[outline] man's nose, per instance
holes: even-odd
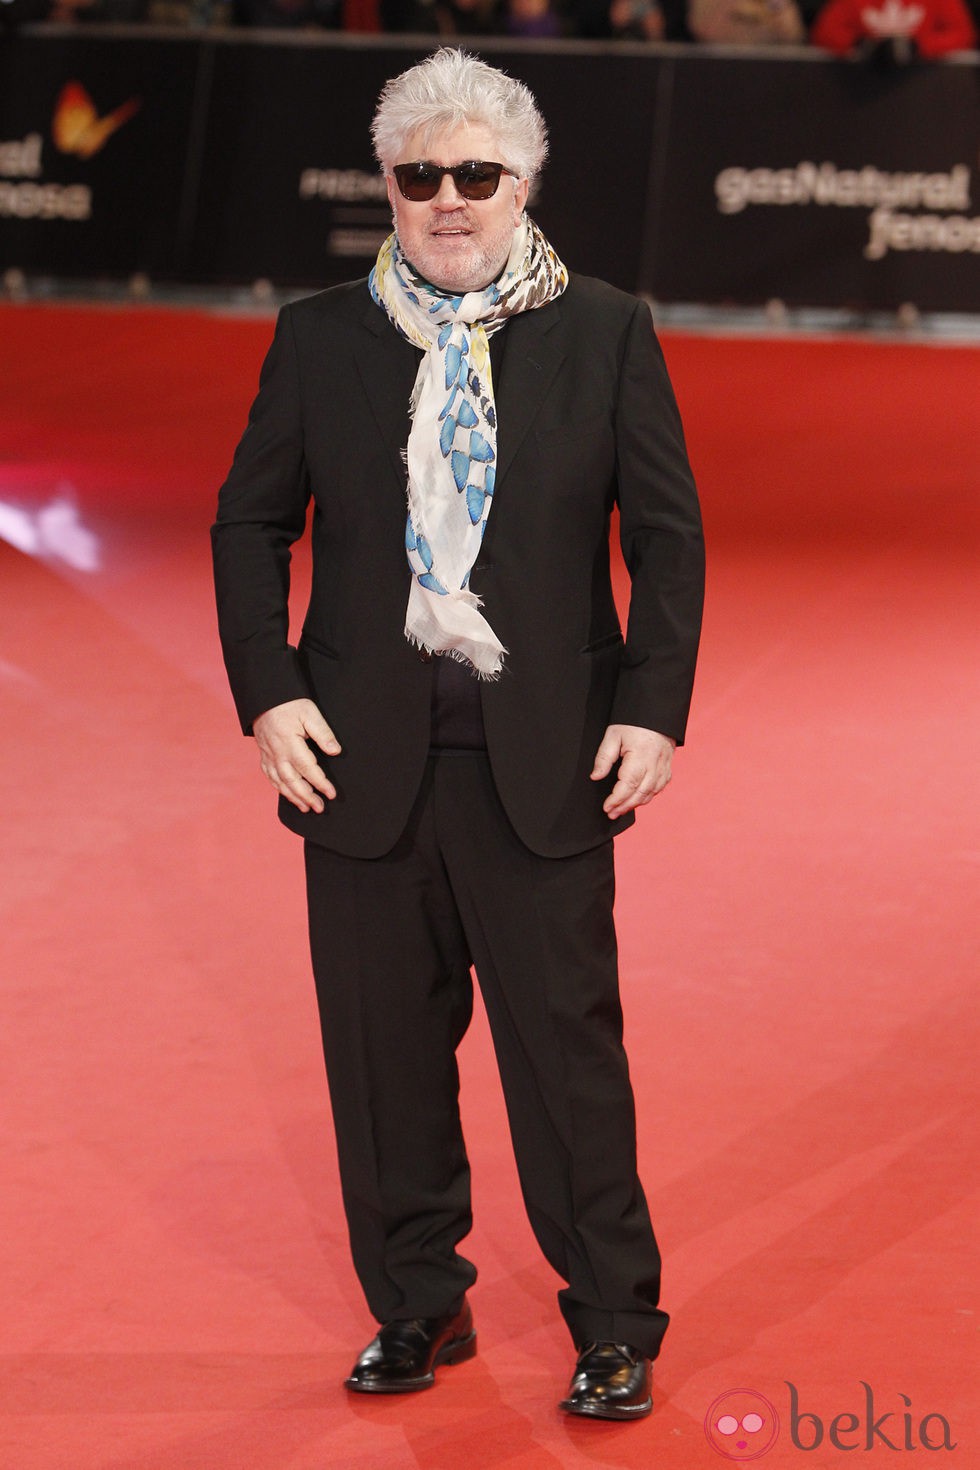
[[[451,174],[445,173],[442,177],[439,189],[432,202],[437,208],[447,211],[453,211],[463,206],[464,201],[456,186],[455,180]]]

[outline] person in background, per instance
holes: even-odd
[[[337,29],[341,22],[341,0],[232,0],[231,17],[233,24],[248,27],[284,29]]]
[[[805,28],[796,0],[688,0],[688,26],[695,40],[715,44],[757,46],[784,44],[802,44],[805,40]]]
[[[503,19],[503,29],[506,35],[524,38],[555,39],[562,35],[561,21],[552,4],[552,0],[505,0]]]
[[[487,36],[499,33],[501,25],[500,0],[433,0],[433,7],[438,34],[448,39],[457,36]]]
[[[619,39],[631,39],[651,41],[659,41],[665,39],[665,16],[657,0],[612,0],[609,12],[609,19],[613,35]]]
[[[818,13],[811,31],[811,42],[841,57],[855,55],[880,65],[905,65],[918,59],[935,60],[953,52],[973,49],[977,44],[977,30],[963,0],[829,0]]]

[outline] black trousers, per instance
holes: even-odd
[[[660,1258],[636,1168],[634,1103],[623,1046],[613,909],[614,885],[612,841],[573,858],[541,859],[519,842],[500,805],[485,752],[445,751],[433,754],[408,826],[395,848],[379,860],[352,859],[307,842],[306,857],[311,945],[342,1182],[354,1263],[371,1310],[379,1321],[454,1312],[477,1273],[457,1248],[471,1227],[470,1174],[459,1118],[456,1050],[472,1015],[471,963],[476,970],[489,1019],[527,1213],[541,1250],[568,1285],[558,1293],[561,1310],[577,1345],[593,1340],[625,1341],[656,1357],[668,1318],[659,1308]]]

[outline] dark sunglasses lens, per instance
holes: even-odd
[[[500,165],[489,163],[475,163],[460,166],[453,171],[453,178],[459,192],[464,198],[472,200],[484,200],[493,196],[496,191],[502,170]]]
[[[439,190],[442,177],[441,171],[433,166],[422,163],[397,166],[394,171],[399,188],[404,197],[412,201],[425,201],[433,198]]]

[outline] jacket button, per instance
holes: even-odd
[[[424,663],[431,663],[432,655],[431,651],[423,647],[418,650],[418,658]]]

